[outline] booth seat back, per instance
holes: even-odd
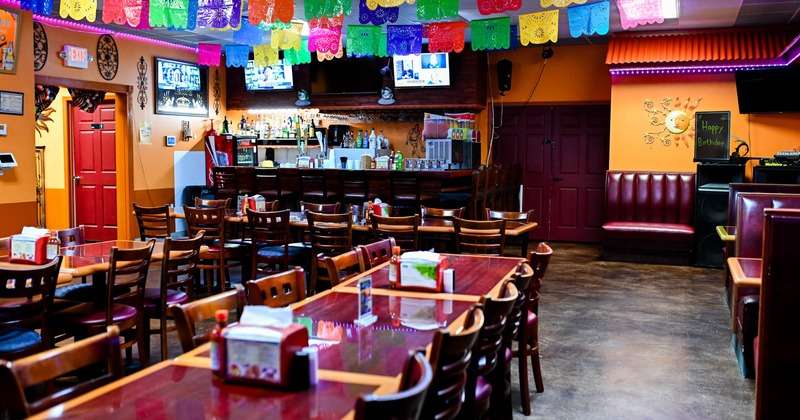
[[[769,193],[773,194],[777,193],[786,194],[800,194],[800,184],[777,184],[755,183],[731,183],[729,191],[728,208],[728,225],[735,225],[737,214],[737,202],[739,194],[746,193]]]
[[[608,171],[606,179],[606,222],[642,222],[679,224],[692,225],[695,196],[695,173],[672,173]]]
[[[743,258],[762,258],[764,218],[764,209],[772,208],[800,209],[800,194],[749,193],[739,193],[737,200],[736,237],[735,256]]]

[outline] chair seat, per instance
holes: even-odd
[[[35,331],[23,328],[14,327],[6,329],[0,330],[0,355],[11,352],[15,352],[27,349],[37,345],[41,343],[41,336],[37,333]]]
[[[91,326],[102,325],[106,323],[106,310],[100,309],[91,303],[85,303],[54,314],[55,319],[60,323]],[[137,310],[132,306],[121,304],[113,304],[112,309],[112,322],[116,324],[135,318],[137,314]]]
[[[224,250],[225,252],[236,251],[243,247],[243,243],[239,242],[225,242],[223,246],[220,246],[219,241],[207,247],[209,249],[201,254],[201,260],[203,257],[203,255],[212,254],[218,253]]]
[[[145,308],[153,308],[158,306],[160,302],[160,288],[146,288],[144,292],[144,304]],[[188,301],[189,297],[185,292],[179,290],[167,289],[166,292],[166,305],[168,306],[172,304],[182,304]]]
[[[263,247],[258,250],[257,254],[259,257],[276,258],[280,258],[284,256],[284,251],[283,246],[266,246],[268,247]],[[299,258],[308,253],[308,251],[302,247],[294,246],[288,246],[288,255],[290,259],[294,259]]]
[[[56,288],[54,295],[55,299],[60,299],[83,302],[89,302],[93,300],[94,296],[91,284],[72,284]]]
[[[487,399],[491,396],[492,391],[492,387],[490,383],[486,380],[485,380],[483,376],[479,376],[477,379],[476,384],[475,396],[476,400],[480,400]]]

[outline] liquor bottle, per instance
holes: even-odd
[[[386,140],[384,134],[383,135],[383,131],[381,128],[380,133],[377,139],[378,140],[377,144],[376,149],[381,149],[386,147],[384,147],[384,143]]]
[[[356,139],[356,143],[355,148],[362,148],[363,144],[363,141],[362,130],[358,130],[357,136]]]
[[[389,282],[390,288],[395,289],[397,286],[398,281],[400,277],[400,246],[392,246],[392,254],[389,265]]]
[[[48,261],[52,260],[58,256],[59,252],[60,244],[60,240],[57,236],[55,230],[50,230],[50,236],[46,245],[46,258]]]
[[[312,138],[316,138],[316,129],[313,117],[311,120],[311,122],[309,128],[309,137]]]
[[[228,310],[224,309],[218,309],[215,314],[215,318],[217,323],[212,330],[210,334],[210,358],[212,374],[219,379],[224,376],[225,358],[225,349],[222,331],[226,326],[228,318]]]
[[[368,141],[368,147],[371,149],[375,149],[379,148],[376,145],[377,141],[377,137],[374,130],[374,126],[369,134]]]

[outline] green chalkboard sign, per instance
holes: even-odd
[[[694,162],[728,162],[730,158],[730,119],[731,115],[730,111],[713,111],[711,112],[697,112],[695,121],[696,129],[694,156]]]

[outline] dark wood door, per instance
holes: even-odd
[[[502,126],[498,131],[498,137],[493,158],[494,163],[520,163],[522,169],[523,209],[534,209],[535,218],[541,226],[532,232],[531,237],[536,240],[599,242],[603,216],[605,172],[608,166],[608,157],[610,110],[608,106],[541,106],[537,107],[512,107],[506,108]]]
[[[73,172],[74,191],[73,196],[73,207],[75,211],[75,225],[84,225],[87,241],[101,241],[117,239],[117,205],[115,125],[115,109],[113,104],[101,104],[92,115],[72,106]]]

